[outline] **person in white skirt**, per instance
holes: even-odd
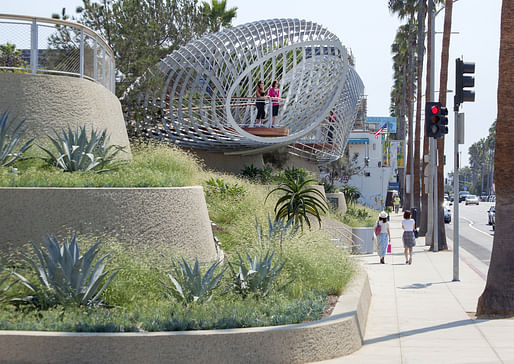
[[[411,213],[409,210],[405,210],[403,215],[404,219],[402,221],[402,227],[404,231],[402,237],[404,248],[404,253],[406,261],[405,264],[412,264],[412,249],[416,243],[414,231],[415,229],[415,220],[411,218]]]

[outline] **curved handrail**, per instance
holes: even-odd
[[[114,52],[105,39],[99,34],[90,28],[82,24],[71,21],[43,17],[9,14],[0,14],[0,24],[5,20],[16,21],[9,24],[31,25],[30,39],[25,39],[25,42],[30,42],[30,67],[10,66],[4,66],[0,65],[0,69],[15,70],[30,70],[34,74],[40,72],[71,75],[89,79],[94,81],[100,83],[114,93],[115,89],[115,77]],[[68,27],[78,30],[79,52],[78,61],[75,55],[69,56],[68,63],[74,65],[79,64],[79,69],[71,70],[54,69],[41,66],[39,62],[39,54],[41,51],[38,46],[38,26],[47,26],[52,25]],[[94,49],[93,60],[86,57],[86,36],[94,41]],[[103,51],[103,55],[98,55],[99,50]],[[84,70],[88,67],[89,75]],[[48,50],[56,51],[53,48]]]

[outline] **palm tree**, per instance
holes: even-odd
[[[514,195],[512,191],[512,181],[514,177],[514,144],[512,144],[514,119],[514,105],[512,101],[514,85],[514,75],[511,71],[514,66],[514,0],[503,0],[502,8],[499,65],[498,100],[498,117],[496,123],[495,181],[496,185],[496,229],[493,244],[492,254],[485,289],[478,301],[477,310],[477,316],[490,316],[494,315],[514,317],[514,261],[514,231],[510,222],[514,213]]]
[[[234,7],[227,10],[226,0],[211,0],[212,4],[204,1],[201,6],[201,12],[204,18],[208,25],[207,30],[212,33],[217,32],[221,30],[221,28],[227,28],[231,27],[232,20],[236,17],[237,7]]]
[[[413,135],[414,129],[414,122],[413,117],[415,84],[414,86],[415,78],[420,76],[415,73],[414,66],[415,64],[414,49],[416,43],[415,34],[416,21],[415,16],[416,11],[419,7],[418,4],[420,0],[389,0],[388,4],[390,11],[397,14],[402,19],[408,19],[408,66],[406,70],[408,77],[407,85],[408,132],[408,151],[406,172],[410,175],[417,174],[419,180],[419,173],[414,172],[414,166],[412,163],[414,151]],[[409,193],[409,198],[404,198],[404,207],[408,208],[412,208],[411,204],[411,200],[414,202],[415,198],[411,199]],[[419,39],[420,35],[418,26],[418,31],[417,38]],[[413,196],[415,191],[410,191]]]
[[[447,99],[447,85],[448,73],[449,51],[451,31],[452,12],[453,6],[453,0],[445,0],[445,12],[441,58],[439,101],[444,105],[446,105]],[[437,198],[438,218],[438,244],[439,250],[447,250],[448,248],[446,240],[446,236],[444,220],[443,200],[444,200],[444,137],[437,140],[438,161],[437,176],[438,194]]]

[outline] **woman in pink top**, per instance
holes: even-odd
[[[280,94],[279,85],[278,81],[274,80],[272,83],[272,87],[269,89],[268,96],[271,98],[272,102],[272,123],[271,127],[274,127],[276,116],[278,115],[279,105],[279,100]]]

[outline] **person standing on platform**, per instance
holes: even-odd
[[[381,264],[385,264],[385,257],[388,245],[391,241],[391,236],[389,226],[387,219],[387,212],[383,211],[379,213],[379,218],[375,226],[375,234],[377,238],[377,254],[379,255]]]
[[[263,122],[265,118],[265,104],[266,94],[264,88],[264,84],[262,80],[261,80],[257,82],[256,91],[256,106],[257,110],[256,123],[256,127],[261,127],[263,126]]]
[[[272,101],[272,122],[271,127],[274,127],[275,125],[276,116],[278,115],[279,107],[279,100],[280,94],[279,85],[278,81],[274,80],[272,83],[272,87],[268,90],[268,95]]]

